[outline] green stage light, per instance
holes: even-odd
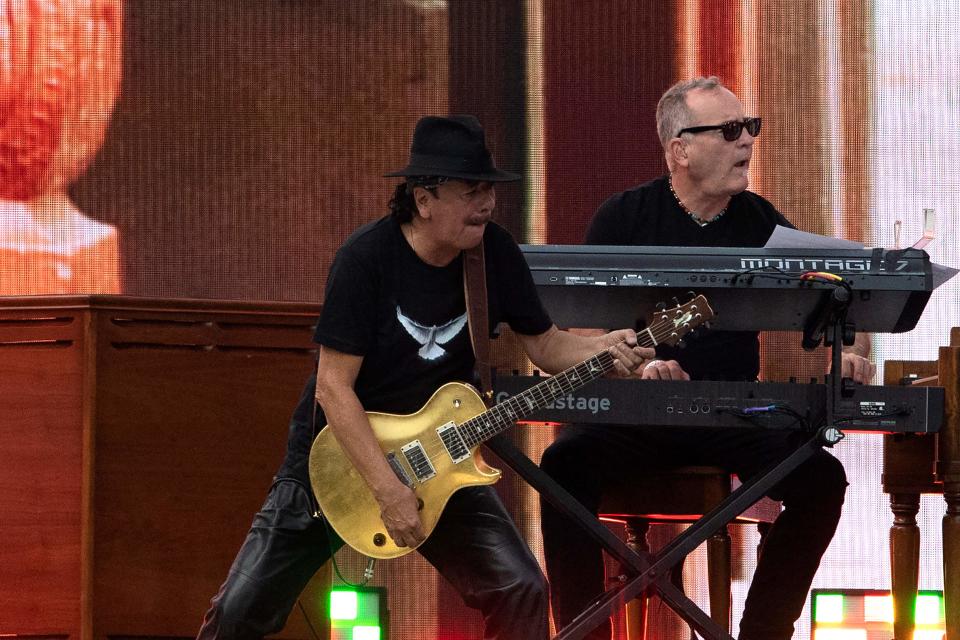
[[[330,592],[330,600],[329,613],[331,620],[355,620],[357,616],[358,604],[357,592],[351,590],[335,589]]]
[[[890,640],[893,628],[893,598],[889,591],[856,589],[836,589],[828,590],[814,589],[811,594],[812,640]],[[943,640],[945,632],[945,623],[942,592],[924,591],[918,594],[913,611],[915,624],[913,640]]]
[[[843,621],[844,609],[844,595],[833,593],[818,593],[814,599],[813,610],[814,619],[818,623],[834,623]]]
[[[381,640],[381,628],[378,626],[359,626],[353,628],[352,640]]]
[[[389,613],[385,587],[357,587],[335,586],[330,593],[330,640],[381,640],[387,636]]]
[[[922,594],[917,596],[915,611],[915,622],[919,625],[934,625],[944,619],[943,602],[942,596],[935,594]]]

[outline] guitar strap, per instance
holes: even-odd
[[[487,308],[487,294],[485,273],[484,246],[482,240],[478,246],[464,252],[463,262],[464,268],[464,287],[470,335],[475,357],[475,370],[481,385],[481,396],[489,406],[492,397],[492,376],[490,364],[489,323]]]

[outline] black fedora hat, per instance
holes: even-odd
[[[448,117],[426,116],[418,121],[414,132],[409,163],[405,168],[384,175],[393,177],[435,176],[477,181],[505,182],[519,180],[521,175],[498,170],[486,145],[484,131],[477,118],[471,115],[453,115]]]

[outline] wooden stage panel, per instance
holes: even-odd
[[[72,315],[55,319],[30,313],[5,315],[0,323],[0,483],[0,601],[0,633],[18,632],[40,634],[78,628],[80,622],[81,540],[83,441],[83,395],[82,318]]]
[[[194,636],[210,599],[219,587],[282,458],[290,416],[315,357],[311,330],[319,309],[316,305],[173,301],[95,296],[44,299],[0,298],[0,413],[0,445],[13,463],[0,465],[0,539],[17,541],[0,549],[1,634],[61,633],[79,638],[117,636]],[[36,314],[72,318],[53,327],[21,322],[27,306]],[[299,623],[291,626],[280,637],[306,637]]]

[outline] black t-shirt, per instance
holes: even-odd
[[[389,216],[358,229],[338,251],[328,277],[324,302],[314,340],[327,348],[364,357],[354,388],[365,410],[405,414],[417,411],[441,385],[451,381],[472,382],[475,360],[470,341],[464,293],[462,256],[445,267],[435,267],[422,262],[403,237],[399,224]],[[491,222],[484,233],[489,325],[492,330],[503,321],[519,334],[536,335],[545,332],[553,324],[540,301],[523,256],[509,232]],[[313,377],[307,383],[291,424],[287,457],[279,474],[306,479],[305,464],[314,433],[326,423],[318,410],[314,425],[309,424],[315,381]]]
[[[733,196],[723,216],[702,227],[685,213],[672,194],[665,176],[610,197],[595,213],[586,234],[585,244],[612,245],[733,247],[760,247],[764,245],[777,225],[793,227],[791,223],[761,196],[748,191]],[[753,380],[759,375],[759,341],[757,332],[726,332],[701,330],[686,338],[682,347],[657,346],[657,356],[663,359],[675,359],[695,379],[730,380]]]

